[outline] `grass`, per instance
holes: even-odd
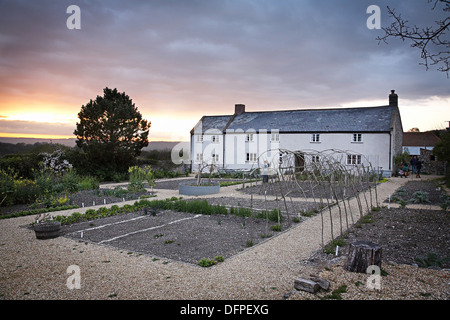
[[[347,292],[347,286],[345,285],[343,285],[341,286],[335,290],[334,289],[330,295],[326,295],[320,299],[324,300],[329,300],[327,299],[336,300],[342,300],[342,298],[341,294]]]
[[[337,238],[335,239],[326,245],[325,244],[324,250],[323,248],[324,253],[331,254],[335,254],[337,245],[338,246],[340,247],[344,247],[346,244],[346,243],[343,238]]]

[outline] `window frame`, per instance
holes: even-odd
[[[271,133],[271,139],[270,141],[274,143],[274,142],[278,142],[280,141],[280,137],[279,133]]]
[[[321,134],[319,133],[314,133],[312,134],[311,134],[310,138],[310,142],[313,143],[320,143],[321,141]]]
[[[354,154],[351,154],[347,155],[347,165],[358,165],[362,164],[362,159],[361,155]]]
[[[361,133],[353,133],[352,136],[352,143],[363,143],[363,134]]]
[[[254,153],[247,152],[246,155],[246,162],[249,163],[256,162],[257,160],[257,155],[258,154]]]

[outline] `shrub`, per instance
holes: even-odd
[[[149,186],[155,185],[154,184],[154,176],[152,170],[150,166],[146,166],[142,168],[141,168],[137,166],[131,166],[133,167],[129,167],[128,171],[129,175],[129,181],[128,190],[134,192],[138,192],[145,191],[144,184],[145,180],[147,182]]]
[[[11,194],[9,199],[11,203],[9,204],[26,204],[34,202],[38,197],[40,192],[39,188],[35,182],[31,180],[27,179],[22,179],[18,180],[14,180],[13,187],[13,191]]]

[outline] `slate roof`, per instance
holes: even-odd
[[[430,146],[434,146],[436,142],[441,141],[439,140],[441,139],[431,132],[404,132],[403,135],[403,146],[420,147]]]
[[[231,130],[229,131],[240,130],[246,131],[250,129],[259,130],[263,129],[269,131],[273,129],[283,133],[307,132],[311,133],[344,132],[390,132],[392,116],[394,110],[392,106],[382,106],[378,107],[350,108],[292,110],[257,112],[245,112],[239,115],[221,116],[205,116],[201,119],[204,133],[207,129],[216,128],[222,131]]]
[[[230,120],[233,116],[231,115],[225,115],[227,116],[221,115],[223,116],[204,116],[191,131],[192,134],[201,123],[201,132],[204,133],[209,130],[210,131],[214,129],[220,130],[222,132],[225,130],[226,126]]]

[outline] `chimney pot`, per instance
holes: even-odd
[[[395,90],[391,90],[391,94],[389,96],[389,105],[392,106],[398,107],[398,96],[395,92]]]
[[[235,104],[235,115],[239,115],[245,112],[245,105],[243,104]]]

